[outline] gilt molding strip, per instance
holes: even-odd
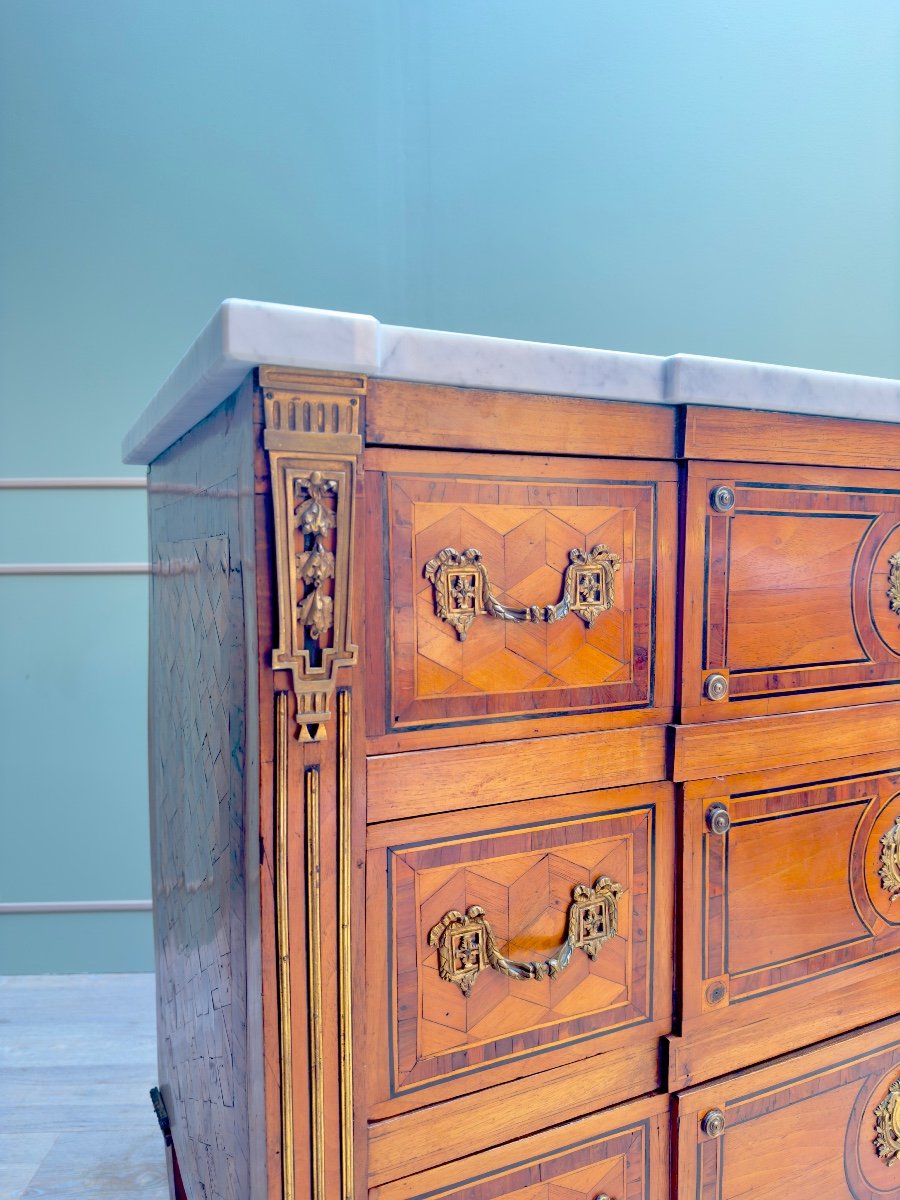
[[[350,634],[351,552],[355,519],[355,497],[358,461],[362,448],[360,408],[366,385],[364,377],[319,374],[274,367],[259,367],[264,412],[264,442],[270,469],[274,526],[278,615],[277,642],[272,654],[273,670],[290,669],[297,701],[296,715],[301,741],[315,741],[325,738],[337,668],[357,662],[357,651]]]
[[[276,868],[276,924],[278,967],[279,1031],[282,1140],[281,1148],[283,1200],[295,1200],[292,1088],[291,982],[289,952],[288,884],[287,861],[288,775],[288,740],[287,693],[279,691],[275,698],[276,751],[275,782]]]
[[[321,957],[320,868],[320,775],[318,766],[307,767],[304,776],[306,826],[309,1020],[309,1065],[310,1081],[312,1200],[325,1200],[325,1105],[324,1092],[322,972]]]
[[[338,788],[339,884],[338,901],[339,947],[338,963],[339,991],[340,1084],[342,1191],[343,1200],[353,1200],[354,1189],[353,1047],[352,1042],[352,963],[351,940],[352,905],[352,860],[351,827],[352,801],[351,774],[352,757],[351,692],[347,689],[340,689],[337,694],[338,730]]]

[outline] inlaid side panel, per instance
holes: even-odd
[[[604,1038],[653,1039],[652,1022],[669,1014],[664,949],[669,946],[670,866],[663,854],[670,843],[671,790],[666,784],[604,792],[592,792],[372,827],[369,859],[369,1034],[378,1066],[373,1096],[390,1112],[389,1100],[415,1097],[418,1104],[490,1085],[496,1067],[517,1061],[519,1075],[554,1066],[553,1053],[565,1049],[571,1059],[600,1051]]]
[[[789,1196],[794,1200],[890,1200],[897,1195],[896,1167],[900,1161],[900,1045],[896,1020],[768,1066],[686,1092],[677,1098],[678,1160],[677,1200],[736,1200],[751,1195]]]
[[[246,721],[248,694],[246,625],[253,615],[253,562],[244,558],[248,520],[252,531],[249,487],[251,456],[249,438],[224,436],[238,406],[249,420],[249,402],[227,404],[150,469],[151,558],[151,811],[159,1034],[159,1080],[172,1124],[176,1153],[190,1194],[244,1200],[260,1167],[258,1146],[251,1134],[251,1120],[260,1132],[261,1084],[250,1068],[262,1041],[257,1008],[248,1005],[247,938],[259,916],[245,894],[247,821],[245,769],[254,754],[255,735]]]
[[[900,868],[900,769],[845,761],[687,784],[683,786],[682,863],[682,940],[681,1031],[670,1060],[677,1084],[717,1073],[730,1066],[749,1063],[896,1012],[895,978],[900,947]]]
[[[684,648],[682,674],[682,719],[690,722],[890,699],[900,694],[900,602],[897,598],[900,569],[900,474],[883,472],[690,463],[686,523]]]
[[[366,462],[370,476],[380,470],[369,511],[368,537],[382,548],[382,567],[369,573],[372,664],[383,679],[384,710],[374,710],[369,734],[418,733],[415,744],[431,744],[428,736],[475,723],[479,737],[521,736],[521,721],[538,716],[572,718],[593,714],[593,726],[663,721],[671,703],[672,581],[675,545],[673,468],[648,462],[623,466],[604,460],[533,459],[370,451]]]

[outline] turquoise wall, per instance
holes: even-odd
[[[120,476],[120,437],[223,296],[235,295],[372,313],[387,321],[666,354],[689,351],[900,376],[900,9],[895,0],[703,0],[635,5],[632,0],[355,0],[186,0],[0,0],[0,476]],[[52,578],[0,578],[0,806],[0,901],[148,898],[145,769],[146,580],[140,577]],[[0,562],[137,562],[147,556],[141,492],[0,492]],[[151,966],[150,918],[142,914],[0,916],[0,971],[130,970]]]

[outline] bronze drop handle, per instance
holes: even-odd
[[[618,900],[624,890],[624,886],[603,875],[591,888],[579,883],[575,888],[568,912],[566,940],[552,956],[544,960],[522,961],[507,958],[500,953],[493,931],[483,908],[471,905],[464,914],[451,910],[432,928],[428,936],[428,944],[439,949],[439,977],[458,986],[467,997],[481,972],[490,967],[513,979],[554,979],[567,967],[576,948],[584,951],[591,959],[595,959],[603,945],[617,934],[618,926]]]
[[[436,614],[454,627],[460,640],[465,640],[469,628],[478,615],[488,615],[502,620],[520,623],[537,622],[552,623],[560,620],[571,612],[577,614],[590,629],[599,614],[610,609],[614,602],[614,577],[620,566],[620,557],[601,543],[588,552],[577,547],[569,550],[569,564],[564,573],[562,597],[556,604],[515,608],[502,604],[495,595],[480,551],[473,547],[461,552],[447,546],[425,564],[424,575],[432,583]]]

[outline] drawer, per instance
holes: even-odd
[[[683,784],[682,821],[682,899],[681,1036],[672,1040],[670,1085],[677,1087],[840,1033],[896,1012],[900,937],[900,845],[900,752]]]
[[[685,524],[683,646],[681,692],[682,720],[688,722],[725,719],[900,698],[900,473],[696,462],[689,464]]]
[[[560,1125],[547,1132],[531,1136],[370,1189],[369,1200],[431,1200],[438,1195],[445,1200],[663,1200],[669,1196],[669,1097],[655,1096]],[[545,1109],[544,1120],[553,1120],[553,1110]],[[406,1164],[402,1157],[395,1164],[400,1171]]]
[[[366,457],[367,537],[370,547],[366,582],[370,750],[387,750],[666,722],[672,713],[676,523],[676,473],[671,463],[369,450]]]
[[[763,1067],[729,1076],[679,1095],[675,1101],[677,1137],[677,1200],[743,1200],[751,1196],[776,1196],[799,1200],[894,1200],[898,1194],[898,1167],[900,1163],[900,1021],[894,1019]]]
[[[658,1038],[670,1030],[673,868],[671,784],[655,784],[562,795],[370,826],[367,871],[367,972],[370,1117],[378,1118],[466,1094],[593,1056],[642,1047],[656,1059]],[[606,1077],[600,1059],[590,1087],[597,1108],[612,1102],[606,1091],[623,1083]]]

